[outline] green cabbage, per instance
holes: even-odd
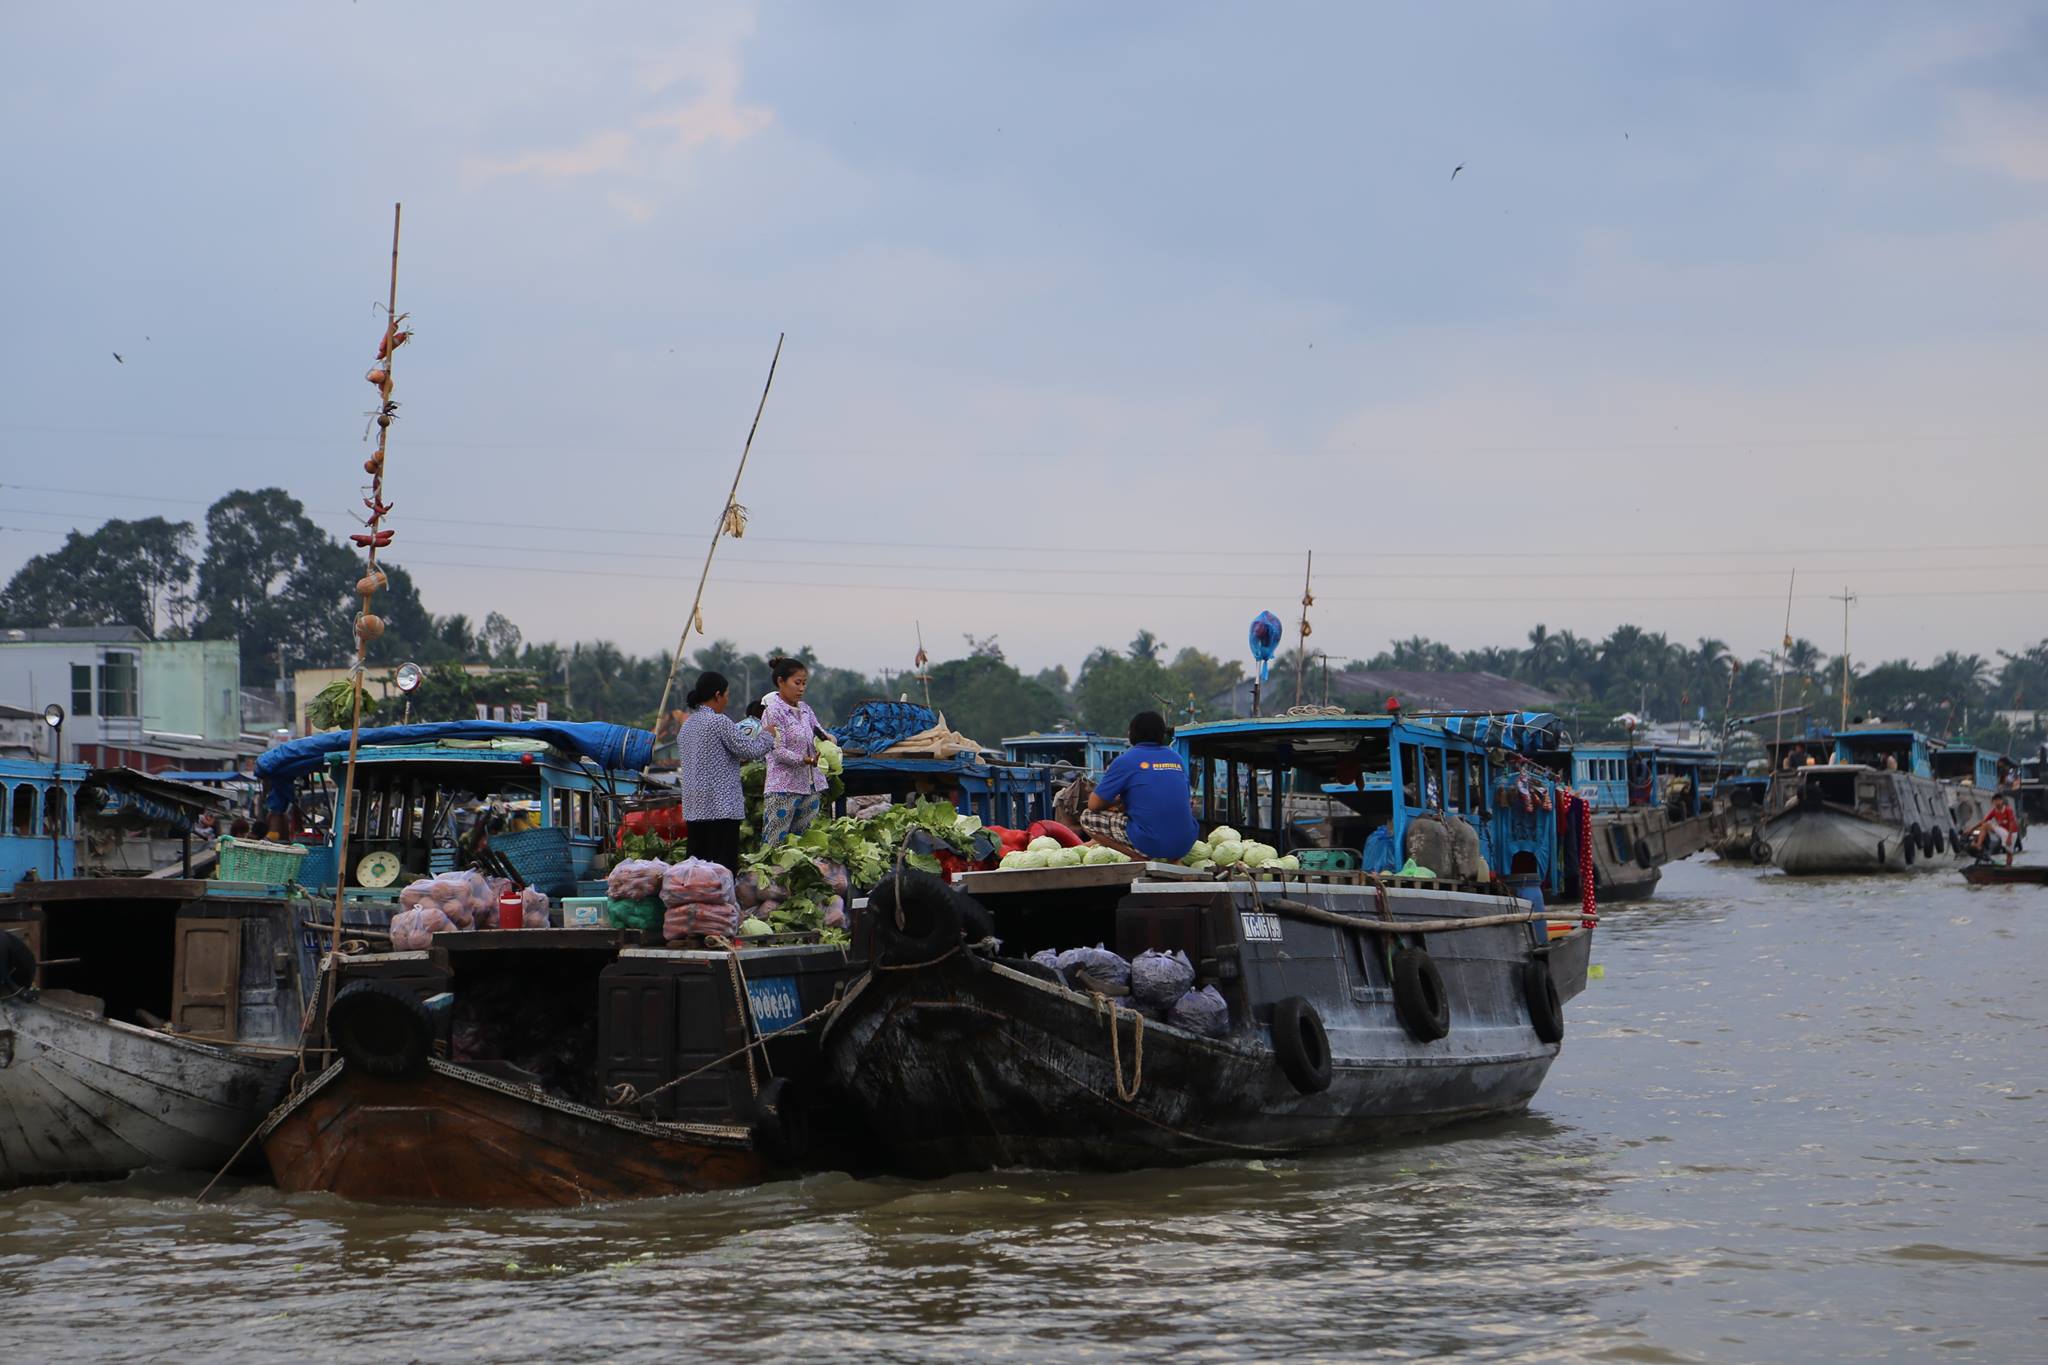
[[[1226,826],[1220,826],[1211,832],[1208,841],[1211,845],[1221,842],[1230,843],[1241,842],[1243,837],[1237,830]]]
[[[1268,866],[1275,868],[1288,871],[1300,870],[1300,863],[1297,856],[1290,854],[1278,858],[1272,861]]]
[[[1030,840],[1026,847],[1027,851],[1042,852],[1049,852],[1061,849],[1063,845],[1056,839],[1050,836],[1042,836]]]
[[[1253,868],[1261,867],[1278,857],[1277,849],[1270,845],[1254,841],[1248,841],[1243,844],[1241,857],[1244,863]]]
[[[1211,846],[1207,841],[1197,840],[1182,861],[1187,862],[1211,857]]]
[[[766,936],[775,933],[774,928],[767,922],[757,917],[750,916],[739,925],[739,934],[744,937]]]
[[[1215,863],[1226,866],[1234,865],[1243,860],[1244,844],[1240,841],[1234,839],[1225,841],[1212,841],[1210,848],[1210,857]]]
[[[838,745],[831,740],[821,739],[816,741],[816,749],[819,769],[828,776],[839,775],[843,770],[843,755]]]
[[[1083,853],[1078,847],[1059,847],[1045,853],[1047,867],[1065,867],[1082,865]]]
[[[1086,865],[1101,865],[1123,863],[1131,860],[1126,855],[1115,849],[1102,846],[1095,846],[1084,849],[1082,862]]]

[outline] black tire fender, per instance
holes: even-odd
[[[1273,1007],[1271,1040],[1280,1068],[1297,1090],[1304,1094],[1320,1093],[1329,1087],[1332,1077],[1332,1064],[1327,1034],[1317,1010],[1301,997],[1287,997]]]
[[[1522,968],[1522,983],[1532,1025],[1539,1040],[1547,1044],[1562,1042],[1565,1027],[1561,996],[1546,960],[1533,958]]]
[[[896,964],[929,961],[962,942],[963,920],[958,894],[938,876],[907,868],[900,871],[892,870],[870,894],[869,909],[880,944],[879,957]]]
[[[36,954],[23,936],[0,929],[0,997],[8,996],[30,989],[34,986],[39,965]]]
[[[369,1074],[389,1078],[411,1078],[425,1073],[436,1029],[413,990],[390,981],[361,980],[342,986],[328,1012],[328,1035],[345,1062]]]
[[[749,1131],[757,1150],[777,1167],[794,1168],[804,1165],[813,1150],[811,1128],[807,1112],[802,1106],[800,1092],[784,1077],[774,1077],[765,1082],[755,1099],[754,1112]]]
[[[1760,834],[1752,837],[1747,853],[1752,864],[1760,866],[1771,862],[1773,850],[1768,842]]]
[[[1918,826],[1914,825],[1907,830],[1901,842],[1901,849],[1906,865],[1911,866],[1916,862],[1920,843],[1920,831]]]
[[[1392,966],[1393,995],[1397,1015],[1409,1035],[1421,1043],[1435,1041],[1448,1035],[1451,1025],[1449,1002],[1442,975],[1427,951],[1418,947],[1406,947],[1395,950]]]

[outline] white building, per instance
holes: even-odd
[[[239,646],[233,641],[154,641],[132,626],[0,629],[0,701],[39,716],[52,701],[65,707],[64,759],[105,767],[127,766],[146,771],[204,763],[230,764],[241,746]]]

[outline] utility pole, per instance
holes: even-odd
[[[1850,606],[1858,599],[1845,584],[1843,593],[1831,599],[1842,601],[1844,608],[1844,624],[1842,664],[1841,728],[1846,729],[1849,723],[1850,693],[1850,657],[1849,644]]]

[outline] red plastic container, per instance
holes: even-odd
[[[519,929],[524,927],[521,895],[517,889],[508,887],[501,895],[498,904],[498,927],[502,929]]]

